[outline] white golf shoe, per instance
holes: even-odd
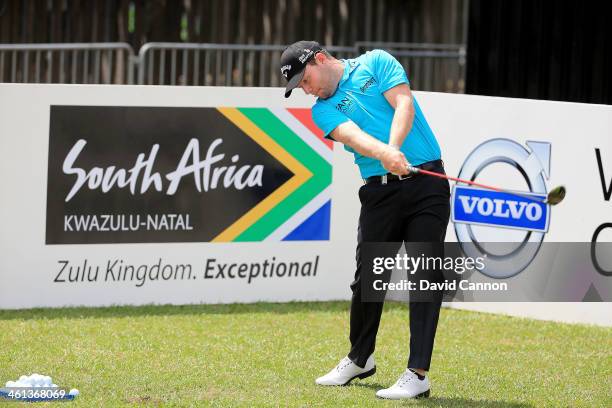
[[[427,398],[430,394],[430,384],[427,376],[422,380],[419,379],[417,375],[408,369],[407,369],[393,386],[389,388],[377,391],[376,396],[380,398],[391,399],[398,400],[396,399]]]
[[[316,379],[315,384],[329,386],[337,386],[348,385],[353,379],[358,378],[363,379],[373,375],[376,371],[375,361],[372,354],[368,359],[364,368],[358,366],[347,357],[343,358],[338,365],[325,375]]]

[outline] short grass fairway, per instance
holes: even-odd
[[[67,406],[98,407],[141,405],[164,406],[393,406],[512,407],[569,406],[612,407],[612,328],[560,324],[447,309],[442,310],[432,367],[432,397],[428,400],[399,402],[376,400],[375,391],[393,383],[405,367],[408,347],[408,318],[406,305],[391,303],[386,304],[379,335],[376,355],[378,370],[376,375],[347,387],[323,388],[314,385],[314,378],[327,372],[348,350],[348,302],[191,306],[162,306],[12,311],[0,311],[0,379],[2,383],[35,372],[49,375],[62,387],[79,388],[81,395]],[[54,406],[52,402],[36,406]]]

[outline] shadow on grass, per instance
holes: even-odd
[[[426,399],[418,399],[420,406],[429,407],[450,407],[473,408],[530,408],[535,406],[531,404],[503,401],[479,400],[460,398],[431,397]]]
[[[344,312],[348,313],[350,305],[349,301],[329,301],[325,302],[305,302],[271,303],[264,302],[247,304],[188,305],[177,306],[173,305],[118,306],[104,307],[41,308],[21,310],[0,310],[0,320],[65,319],[78,318],[113,318],[159,316],[194,315],[209,314],[249,314],[258,313],[281,314],[322,312]],[[407,306],[396,302],[386,302],[385,309],[397,309]]]
[[[411,399],[412,400],[393,401],[406,404],[407,406],[417,404],[418,406],[429,407],[441,407],[494,408],[529,408],[534,407],[534,405],[523,403],[501,401],[479,400],[460,398],[432,397],[428,398],[422,398],[417,400]],[[387,387],[377,383],[352,383],[349,387],[358,387],[372,389],[374,392]]]

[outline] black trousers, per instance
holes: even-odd
[[[364,367],[369,356],[374,352],[377,333],[383,308],[383,302],[366,302],[362,300],[361,275],[363,266],[360,250],[364,242],[444,242],[450,211],[449,199],[450,193],[449,184],[446,180],[424,175],[417,175],[413,178],[381,184],[374,183],[363,185],[359,191],[361,206],[358,233],[358,242],[356,254],[357,266],[354,280],[351,284],[352,296],[350,315],[350,335],[351,349],[348,355],[351,360],[360,367]],[[410,302],[409,307],[410,329],[410,350],[408,367],[429,370],[442,299],[442,294],[427,302]],[[445,170],[441,167],[431,170],[441,173]]]

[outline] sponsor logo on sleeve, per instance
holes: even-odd
[[[374,77],[370,77],[360,88],[361,93],[365,93],[376,81]]]

